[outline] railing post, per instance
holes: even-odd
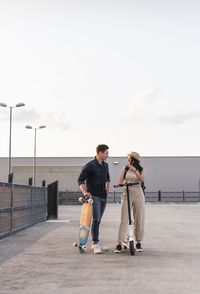
[[[161,202],[161,191],[159,189],[158,194],[158,201]]]
[[[183,190],[183,202],[185,202],[185,192]]]
[[[115,202],[115,189],[114,191],[114,204]]]

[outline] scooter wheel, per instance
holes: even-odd
[[[134,255],[135,253],[134,242],[132,241],[129,242],[130,250],[131,255]]]

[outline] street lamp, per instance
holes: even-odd
[[[46,126],[44,125],[42,125],[37,128],[33,128],[32,126],[28,125],[24,127],[28,129],[33,129],[34,131],[34,150],[33,165],[33,184],[35,187],[36,179],[36,133],[38,129],[46,128]]]
[[[19,103],[13,106],[8,106],[8,105],[4,103],[0,103],[0,106],[3,107],[8,107],[10,110],[10,128],[9,143],[9,176],[12,172],[11,161],[11,146],[12,130],[12,109],[15,108],[21,107],[26,105],[23,103]]]

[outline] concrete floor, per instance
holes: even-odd
[[[77,249],[72,246],[73,242],[78,240],[79,221],[81,206],[59,206],[59,220],[55,222],[46,222],[28,229],[1,241],[0,242],[0,294],[35,294],[94,293],[107,293],[164,294],[187,293],[193,294],[200,293],[200,204],[158,204],[146,205],[146,213],[145,236],[143,244],[144,252],[131,256],[128,251],[117,254],[113,253],[116,242],[120,216],[120,205],[114,204],[109,204],[106,209],[101,226],[100,233],[100,240],[111,248],[101,255],[94,255],[90,250],[91,236],[88,242],[88,250],[86,254],[80,254]]]

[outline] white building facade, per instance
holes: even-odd
[[[147,192],[155,192],[160,190],[168,192],[181,191],[187,191],[200,192],[200,157],[142,157],[141,165],[146,168],[146,177],[145,184]],[[77,180],[83,166],[89,161],[93,159],[93,157],[42,157],[37,158],[36,175],[36,186],[41,186],[43,180],[45,180],[47,185],[57,180],[59,183],[59,191],[67,191],[72,192],[79,191],[79,188]],[[33,158],[29,157],[18,157],[16,158],[12,158],[12,170],[14,177],[13,182],[17,184],[28,184],[28,180],[33,174]],[[109,157],[107,160],[109,168],[111,179],[110,192],[114,190],[113,186],[119,178],[122,168],[127,164],[127,157]],[[7,182],[8,176],[8,158],[2,157],[0,159],[0,182]]]

